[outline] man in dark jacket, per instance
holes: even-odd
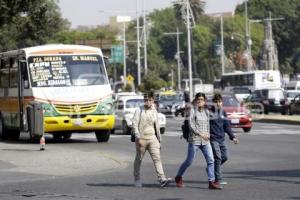
[[[213,98],[214,106],[211,113],[210,120],[210,140],[213,151],[215,162],[215,180],[216,184],[219,184],[223,185],[227,184],[226,182],[222,180],[222,178],[221,165],[226,162],[228,158],[227,155],[227,149],[225,141],[225,132],[227,133],[230,139],[231,140],[236,144],[240,143],[239,142],[235,135],[234,135],[232,130],[226,113],[222,108],[223,103],[221,94],[215,94]]]

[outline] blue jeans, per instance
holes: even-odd
[[[206,171],[208,176],[208,180],[210,181],[214,181],[215,180],[214,171],[214,163],[213,152],[210,143],[209,143],[205,145],[194,145],[196,144],[189,143],[188,146],[188,150],[186,159],[181,165],[177,173],[177,177],[182,177],[187,168],[191,165],[193,161],[197,150],[201,149],[202,152],[205,158],[207,165]]]
[[[214,165],[215,173],[215,177],[216,181],[220,181],[222,180],[222,176],[221,165],[226,162],[228,158],[227,155],[227,149],[226,145],[225,140],[221,142],[216,141],[212,140],[211,139],[211,144],[213,151],[215,162],[215,167]]]

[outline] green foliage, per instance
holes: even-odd
[[[1,7],[0,24],[0,47],[1,51],[10,50],[25,47],[37,45],[44,44],[49,40],[58,32],[62,30],[67,30],[69,27],[69,23],[61,17],[60,11],[54,0],[37,0],[27,1],[15,0],[7,1],[1,0],[0,3]]]
[[[169,85],[162,79],[158,77],[160,76],[154,72],[149,72],[147,75],[142,78],[142,83],[140,87],[139,88],[140,91],[145,92],[143,91],[148,91],[157,90],[167,86]]]
[[[248,14],[250,19],[264,19],[270,16],[270,14],[272,18],[279,18],[283,17],[285,19],[281,21],[272,21],[272,27],[274,38],[278,51],[279,61],[281,66],[287,66],[287,61],[291,67],[297,68],[293,59],[289,59],[295,54],[300,45],[300,39],[299,35],[300,29],[300,0],[284,0],[286,1],[278,0],[263,0],[265,1],[257,0],[248,0]],[[236,13],[242,15],[244,12],[244,3],[236,8]],[[252,46],[255,47],[255,44]]]

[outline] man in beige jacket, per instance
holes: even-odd
[[[169,184],[171,179],[166,177],[163,168],[161,160],[160,151],[161,143],[161,137],[158,118],[157,111],[154,104],[154,97],[153,93],[149,93],[144,95],[144,107],[137,109],[134,115],[133,120],[133,133],[135,134],[136,154],[134,164],[134,169],[135,187],[142,187],[140,172],[141,163],[143,158],[146,151],[148,151],[153,161],[154,165],[157,175],[161,187],[164,187]]]

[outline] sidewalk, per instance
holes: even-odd
[[[267,114],[269,115],[263,114],[252,114],[253,120],[254,122],[269,123],[289,124],[296,125],[300,125],[300,115],[290,115],[272,114]]]

